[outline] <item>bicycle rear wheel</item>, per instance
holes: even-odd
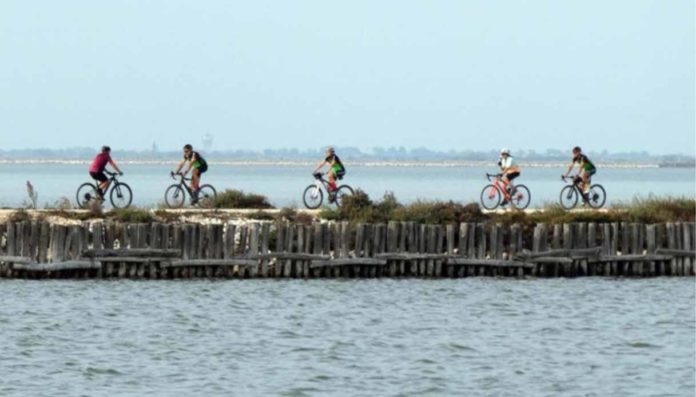
[[[573,185],[567,185],[561,190],[560,197],[560,203],[563,208],[567,210],[574,208],[577,204],[578,200],[578,195],[577,191]]]
[[[348,185],[343,185],[339,187],[335,193],[335,199],[334,203],[335,203],[337,207],[341,207],[343,203],[343,200],[345,197],[354,195],[354,190]]]
[[[215,206],[216,196],[216,191],[213,186],[206,184],[207,185],[202,185],[199,189],[197,196],[198,196],[198,203],[199,207],[204,208],[212,208]]]
[[[76,201],[78,208],[85,209],[90,209],[93,203],[99,200],[99,196],[97,190],[97,186],[91,183],[85,183],[80,185],[76,193]]]
[[[491,184],[484,187],[481,193],[481,197],[480,197],[483,208],[490,210],[497,208],[500,203],[501,199],[501,194],[497,187]]]
[[[321,189],[315,185],[309,185],[305,190],[303,194],[303,201],[307,209],[317,209],[322,205],[323,201],[323,193]]]
[[[131,205],[133,196],[131,188],[125,183],[118,182],[114,184],[110,194],[110,200],[113,207],[117,209],[123,209],[127,208]]]
[[[516,208],[521,210],[525,209],[529,206],[531,199],[531,194],[528,188],[524,185],[516,185],[510,194],[511,198],[511,204]]]
[[[603,207],[606,201],[606,192],[602,185],[596,184],[591,186],[590,191],[588,195],[588,201],[589,205],[593,208],[598,209]]]
[[[168,207],[172,209],[177,209],[183,207],[186,197],[184,189],[178,184],[174,184],[169,186],[165,192],[165,202]]]

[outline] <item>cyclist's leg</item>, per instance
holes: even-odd
[[[200,168],[195,168],[192,170],[192,174],[191,187],[193,192],[196,193],[198,192],[200,181],[200,177],[201,173]]]
[[[336,173],[334,169],[330,169],[327,173],[328,180],[329,184],[329,188],[331,192],[335,191],[336,189]]]
[[[506,173],[502,175],[501,179],[503,194],[507,200],[509,198],[509,194],[508,194],[511,181],[508,174]]]
[[[587,170],[583,170],[581,174],[583,182],[582,190],[584,194],[585,194],[589,193],[590,181],[590,174]]]
[[[98,190],[98,194],[99,194],[103,197],[108,189],[109,185],[109,180],[107,176],[106,176],[104,172],[99,172],[101,173],[90,173],[90,174],[98,183],[97,182]]]

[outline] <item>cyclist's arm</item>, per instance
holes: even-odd
[[[569,166],[564,176],[566,177],[570,174],[573,169],[575,165],[575,164],[573,161]]]
[[[314,171],[314,173],[316,173],[320,171],[328,162],[327,161],[324,161],[320,162]]]
[[[121,173],[123,172],[120,169],[113,160],[109,160],[109,164],[114,168],[116,172]]]
[[[184,158],[183,161],[182,159],[174,172],[175,174],[179,173],[182,169],[186,161]]]

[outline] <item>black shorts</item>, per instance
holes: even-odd
[[[504,175],[507,177],[508,181],[511,181],[518,177],[519,177],[520,173],[518,172],[514,172],[510,173]]]
[[[340,180],[345,176],[346,172],[345,170],[342,170],[334,173],[336,173],[336,178]]]
[[[104,172],[103,171],[101,172],[91,172],[89,173],[92,178],[102,183],[108,181],[108,178]]]

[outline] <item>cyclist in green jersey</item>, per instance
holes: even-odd
[[[585,195],[589,192],[591,178],[596,172],[596,167],[582,151],[580,147],[576,145],[571,152],[573,156],[572,161],[567,171],[563,176],[567,178],[575,166],[575,165],[579,165],[579,171],[575,178],[575,180]]]
[[[328,178],[329,186],[329,190],[332,192],[337,189],[336,182],[337,179],[342,179],[346,171],[344,166],[339,157],[337,156],[333,147],[328,147],[325,153],[325,158],[317,167],[314,172],[315,173],[319,172],[325,165],[329,165],[329,170],[326,174]]]
[[[191,201],[195,204],[198,200],[197,196],[200,184],[201,175],[208,170],[208,165],[205,159],[196,151],[194,151],[192,145],[186,144],[183,148],[184,157],[180,162],[176,170],[172,172],[172,175],[178,174],[183,168],[186,163],[189,165],[183,173],[185,177],[190,170],[192,172],[191,185],[192,190],[194,193]]]

